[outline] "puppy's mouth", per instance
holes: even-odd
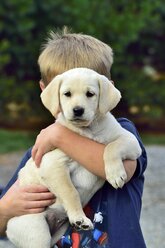
[[[84,127],[89,126],[90,122],[89,120],[84,119],[76,117],[72,118],[74,119],[70,119],[70,121],[73,125],[81,127]]]

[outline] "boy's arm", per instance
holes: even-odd
[[[93,173],[105,179],[105,174],[103,156],[105,145],[96,142],[85,137],[79,135],[64,127],[57,123],[55,123],[42,131],[38,136],[35,145],[32,150],[32,155],[35,160],[36,164],[39,166],[43,154],[49,151],[55,147],[57,147],[67,154],[70,157],[74,160],[78,161],[80,164]],[[124,160],[124,166],[127,173],[128,181],[132,178],[136,169],[137,163],[136,161],[128,160]]]

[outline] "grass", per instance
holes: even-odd
[[[4,129],[0,129],[0,154],[5,153],[17,151],[25,150],[32,146],[34,143],[36,135],[37,134],[33,132],[21,131],[12,131]],[[165,134],[149,134],[143,133],[145,134],[141,134],[142,140],[145,145],[165,145]]]
[[[25,150],[32,146],[34,143],[36,135],[34,132],[20,131],[12,131],[4,129],[0,129],[0,154],[5,153],[17,151]]]
[[[141,136],[142,140],[145,145],[165,145],[165,133],[161,133],[160,135],[160,133],[156,134],[150,133],[142,133]]]

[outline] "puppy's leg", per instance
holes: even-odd
[[[44,248],[50,248],[51,244],[51,238],[48,225],[45,219],[44,214],[45,213],[40,213],[42,214],[38,214],[24,215],[19,217],[15,217],[10,220],[9,221],[7,227],[7,235],[10,241],[18,248],[37,248],[35,247]]]
[[[50,247],[51,242],[51,238],[49,228],[43,213],[38,213],[40,214],[34,214],[19,216],[20,217],[15,217],[9,220],[7,227],[7,235],[9,239],[12,242],[19,248],[34,248],[38,247],[43,248]],[[33,184],[41,184],[40,179],[38,173],[38,169],[35,164],[31,157],[26,164],[26,166],[21,169],[19,173],[19,185],[21,186],[25,186]]]
[[[83,207],[87,204],[92,197],[103,185],[105,181],[105,180],[102,179],[96,176],[84,168],[80,166],[78,170],[74,170],[71,175],[71,179],[74,185],[78,191],[80,196],[81,202]]]
[[[116,158],[114,154],[113,153],[112,157],[110,153],[112,152],[113,152],[112,145],[111,147],[109,144],[104,153],[104,159],[105,167],[106,179],[113,187],[117,189],[117,188],[121,188],[123,187],[125,182],[127,178],[127,175],[124,168],[122,160],[117,155]],[[109,154],[108,149],[109,147],[110,151],[110,152]]]
[[[83,211],[79,195],[72,182],[70,178],[69,170],[68,169],[67,164],[69,161],[68,157],[62,152],[57,149],[53,151],[45,155],[42,161],[42,163],[40,169],[40,174],[42,179],[44,183],[49,189],[58,199],[63,206],[65,210],[67,213],[70,223],[77,228],[86,230],[94,228],[90,220],[85,215]]]
[[[104,155],[105,170],[106,176],[107,181],[115,188],[122,188],[124,184],[127,179],[127,175],[123,164],[123,160],[128,159],[135,160],[139,157],[141,153],[141,149],[136,139],[132,134],[128,133],[125,135],[123,135],[119,138],[113,142],[109,143],[105,148]]]

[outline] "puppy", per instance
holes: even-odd
[[[106,77],[86,68],[76,68],[68,71],[54,78],[42,93],[41,98],[44,105],[55,117],[58,115],[57,121],[77,133],[101,143],[106,144],[104,154],[104,158],[106,179],[115,189],[123,187],[127,177],[122,160],[127,159],[137,160],[141,153],[141,149],[138,142],[133,134],[122,128],[110,112],[120,101],[121,95],[119,91]],[[83,167],[64,154],[61,150],[56,149],[44,155],[40,168],[36,167],[34,162],[31,158],[20,172],[19,177],[20,186],[32,184],[38,184],[45,185],[57,198],[56,202],[50,208],[56,212],[60,212],[68,216],[69,221],[74,227],[79,229],[88,230],[93,228],[91,221],[85,215],[82,208],[91,198],[98,189],[104,184],[104,180],[92,174]],[[15,217],[8,222],[7,231],[8,238],[18,247],[22,248],[51,247],[51,237],[48,224],[46,220],[46,210],[44,213],[27,215]],[[57,236],[54,240],[59,240]]]

